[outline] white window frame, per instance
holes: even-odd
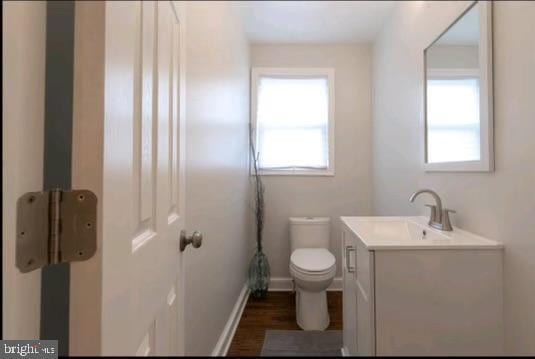
[[[314,78],[320,76],[326,77],[328,82],[328,118],[329,166],[325,169],[305,169],[301,168],[283,169],[258,170],[259,175],[278,176],[335,176],[335,111],[335,98],[334,85],[335,73],[333,68],[285,68],[263,67],[252,67],[251,72],[251,119],[253,134],[252,139],[256,149],[256,144],[258,135],[256,123],[257,123],[257,102],[259,78],[262,76],[270,76],[284,78]],[[254,174],[254,168],[251,164],[251,174]],[[249,153],[251,163],[252,159]]]

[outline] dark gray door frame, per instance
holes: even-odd
[[[72,130],[73,122],[74,36],[74,24],[75,6],[73,1],[47,1],[46,32],[45,119],[44,164],[44,190],[49,190],[54,188],[71,189]],[[58,340],[59,355],[66,356],[69,352],[69,304],[70,282],[70,266],[67,262],[62,264],[44,267],[42,271],[41,296],[41,339],[49,339]]]

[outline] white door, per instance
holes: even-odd
[[[182,262],[179,247],[179,234],[184,225],[184,168],[184,56],[182,36],[181,7],[168,1],[150,2],[76,2],[73,156],[73,187],[93,190],[98,196],[98,251],[89,261],[73,263],[71,267],[70,354],[125,355],[174,355],[183,353],[182,332],[183,313]]]
[[[44,115],[46,8],[45,2],[2,2],[3,16],[3,109],[2,117],[3,143],[3,221],[2,225],[3,251],[3,339],[39,339],[41,270],[37,270],[23,274],[15,267],[16,209],[17,199],[24,193],[41,189],[43,184]]]

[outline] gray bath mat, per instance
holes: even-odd
[[[282,330],[267,330],[264,340],[261,356],[341,356],[342,338],[342,331],[338,330],[318,331]]]

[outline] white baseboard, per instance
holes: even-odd
[[[292,278],[288,277],[272,277],[270,280],[270,284],[269,291],[293,291],[293,285]],[[342,277],[336,277],[328,288],[327,291],[342,291]]]
[[[211,356],[226,356],[236,331],[238,325],[240,321],[242,314],[247,302],[249,295],[249,290],[248,285],[249,284],[245,283],[239,295],[236,303],[222,332],[219,339],[212,352]]]
[[[346,348],[347,347],[342,347],[341,350],[342,357],[346,357],[349,356],[348,352]]]

